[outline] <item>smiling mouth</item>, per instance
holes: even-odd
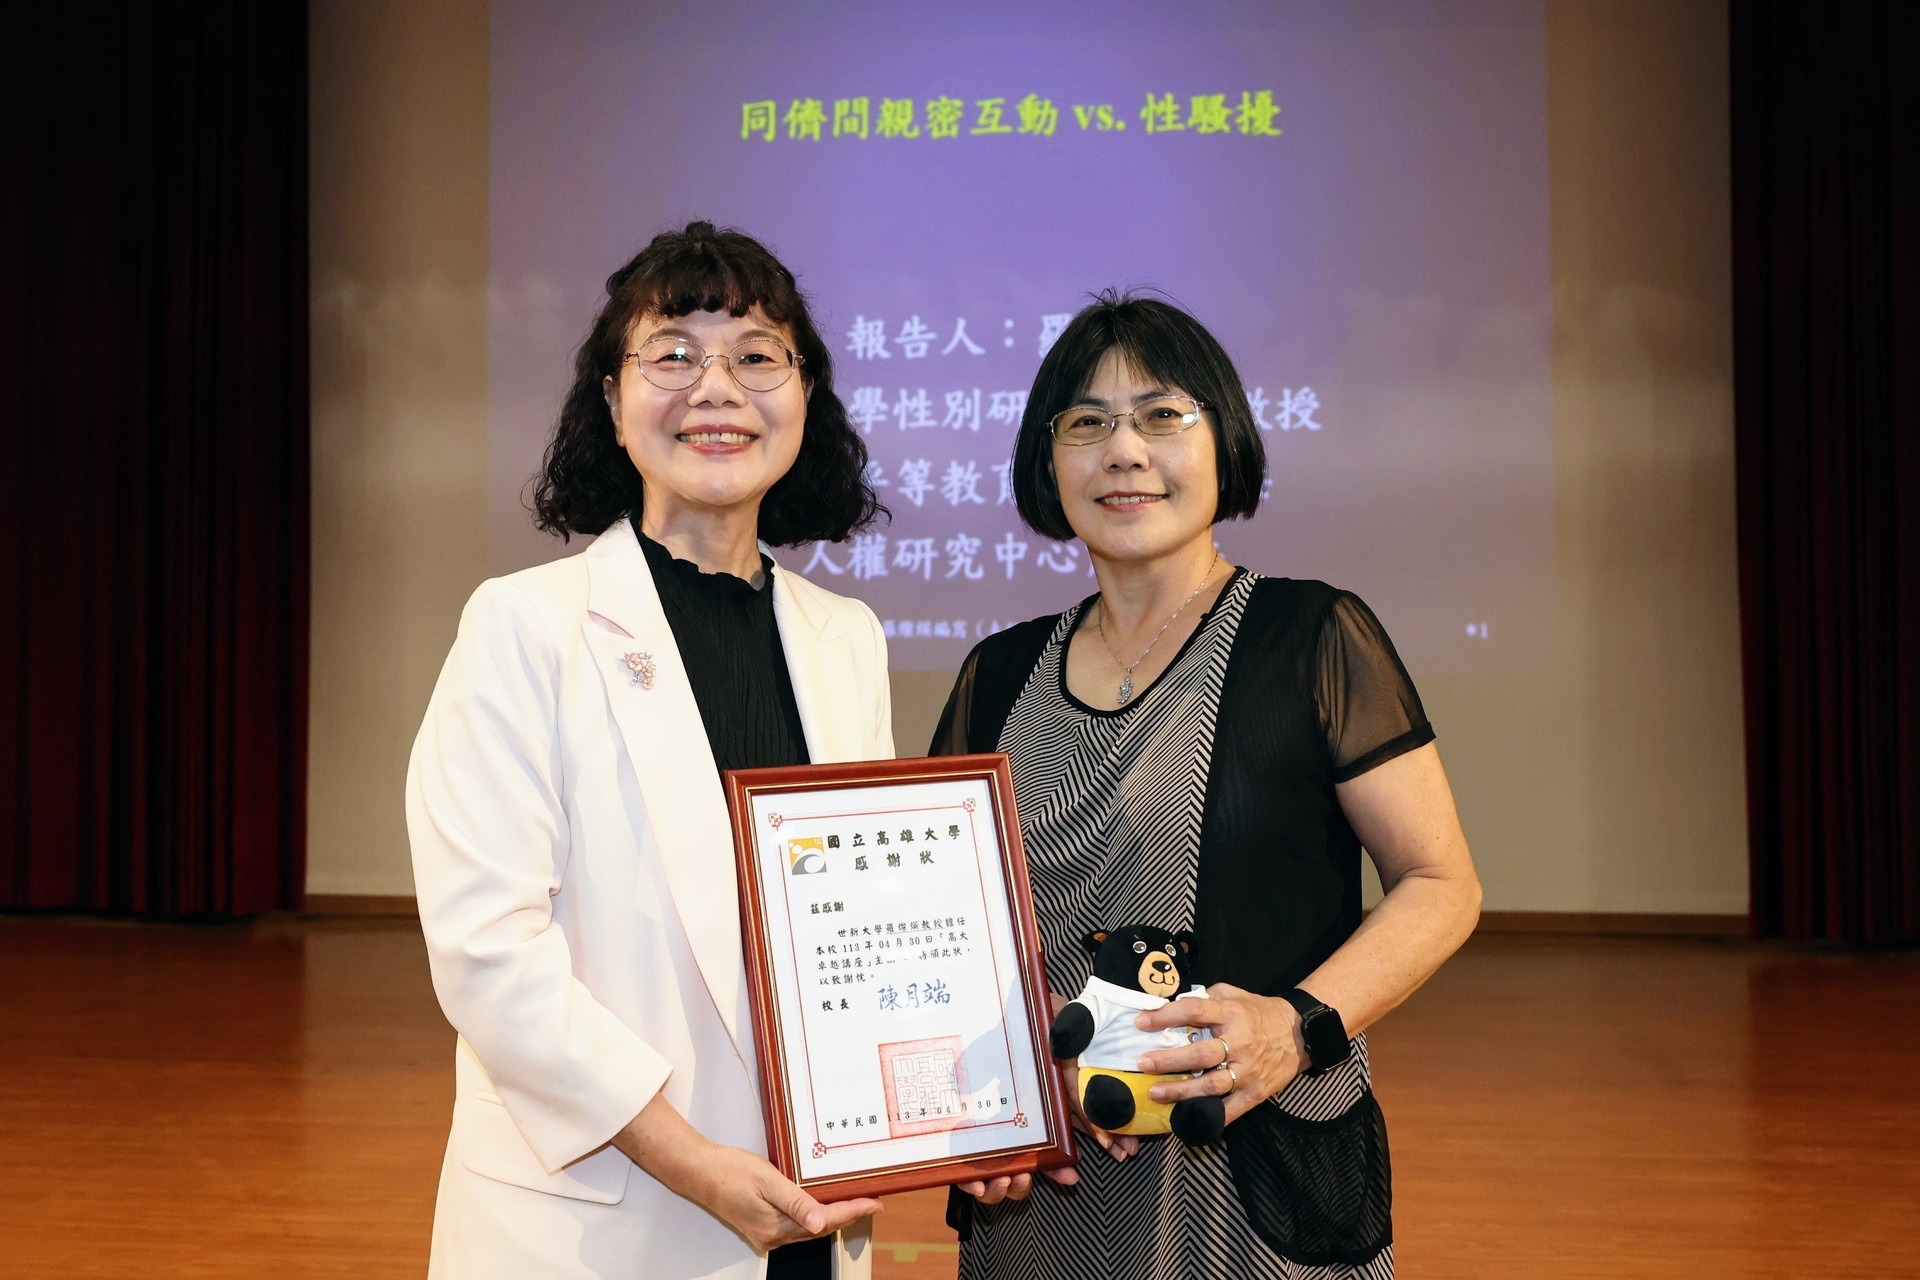
[[[1097,504],[1110,507],[1134,507],[1162,500],[1167,495],[1161,494],[1116,494],[1096,499]]]
[[[678,433],[676,438],[682,443],[736,445],[751,443],[756,437],[749,433],[729,430],[713,429]]]

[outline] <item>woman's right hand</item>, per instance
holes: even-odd
[[[716,1143],[700,1134],[663,1096],[656,1095],[613,1141],[613,1145],[670,1190],[705,1209],[763,1253],[782,1245],[820,1236],[881,1211],[882,1202],[867,1197],[823,1205],[754,1152]]]
[[[882,1210],[881,1202],[875,1199],[859,1199],[822,1204],[782,1174],[766,1160],[744,1149],[713,1144],[701,1161],[701,1184],[686,1194],[748,1241],[759,1252],[829,1233]]]
[[[1058,1060],[1071,1110],[1073,1126],[1077,1129],[1093,1137],[1100,1146],[1117,1161],[1123,1161],[1137,1153],[1140,1139],[1134,1135],[1112,1133],[1093,1124],[1080,1109],[1077,1060]]]
[[[1139,1139],[1133,1135],[1113,1134],[1092,1124],[1079,1109],[1077,1084],[1078,1064],[1070,1060],[1058,1060],[1071,1108],[1071,1120],[1075,1128],[1091,1136],[1116,1160],[1123,1160],[1137,1152]],[[1008,1199],[1023,1200],[1031,1191],[1032,1177],[1027,1173],[985,1181],[973,1181],[956,1184],[960,1190],[985,1204],[992,1205]],[[1054,1182],[1067,1186],[1077,1185],[1080,1177],[1073,1166],[1044,1171]]]
[[[1100,1128],[1087,1119],[1080,1108],[1078,1084],[1078,1059],[1055,1059],[1061,1072],[1074,1127],[1093,1137],[1100,1146],[1117,1161],[1122,1161],[1137,1153],[1139,1144],[1137,1136],[1115,1134]],[[1049,992],[1052,1011],[1055,1019],[1070,1001],[1057,993]]]
[[[1138,1153],[1138,1136],[1111,1133],[1092,1124],[1080,1109],[1077,1081],[1078,1073],[1077,1059],[1055,1059],[1061,1072],[1073,1127],[1089,1136],[1118,1162]],[[1023,1199],[1030,1193],[1032,1182],[1031,1175],[1021,1174],[987,1181],[973,1181],[956,1184],[961,1191],[988,1205],[995,1204],[1007,1199]],[[1060,1169],[1046,1171],[1047,1176],[1057,1183],[1068,1186],[1077,1184],[1080,1176],[1071,1165]],[[1055,1017],[1069,1001],[1055,993],[1049,993]]]

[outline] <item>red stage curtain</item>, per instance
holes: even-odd
[[[306,24],[304,4],[190,3],[186,5],[36,6],[15,21],[0,57],[0,139],[6,167],[0,195],[0,344],[5,430],[0,442],[0,892],[0,907],[226,916],[300,905],[304,875],[308,547]]]
[[[1744,0],[1731,6],[1736,412],[1753,926],[1759,936],[1885,944],[1920,940],[1920,439],[1920,352],[1915,273],[1920,60],[1913,6],[1903,0],[1815,5]]]

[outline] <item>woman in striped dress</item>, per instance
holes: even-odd
[[[1254,514],[1264,481],[1264,452],[1239,378],[1218,342],[1192,317],[1163,301],[1106,294],[1074,318],[1040,367],[1016,444],[1012,476],[1021,517],[1042,536],[1085,543],[1100,591],[1065,613],[1024,623],[981,642],[965,662],[931,749],[1009,752],[1055,1008],[1081,989],[1092,960],[1078,941],[1090,931],[1133,923],[1194,932],[1205,999],[1186,998],[1139,1016],[1142,1029],[1194,1024],[1213,1037],[1145,1057],[1142,1072],[1200,1074],[1153,1090],[1162,1101],[1208,1094],[1225,1097],[1227,1135],[1213,1148],[1091,1131],[1101,1147],[1053,1182],[1006,1179],[958,1188],[949,1216],[962,1233],[962,1280],[1390,1277],[1390,1181],[1384,1123],[1371,1089],[1364,1030],[1415,990],[1468,936],[1478,915],[1479,887],[1421,702],[1382,627],[1360,599],[1323,583],[1266,577],[1226,563],[1213,544],[1213,524]],[[1360,861],[1364,845],[1387,893],[1362,921]]]

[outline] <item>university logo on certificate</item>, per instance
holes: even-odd
[[[1064,1095],[1045,1044],[1051,1017],[1006,756],[997,754],[735,771],[725,774],[735,838],[744,942],[771,1159],[783,1173],[822,1199],[843,1199],[1057,1167],[1074,1159]]]

